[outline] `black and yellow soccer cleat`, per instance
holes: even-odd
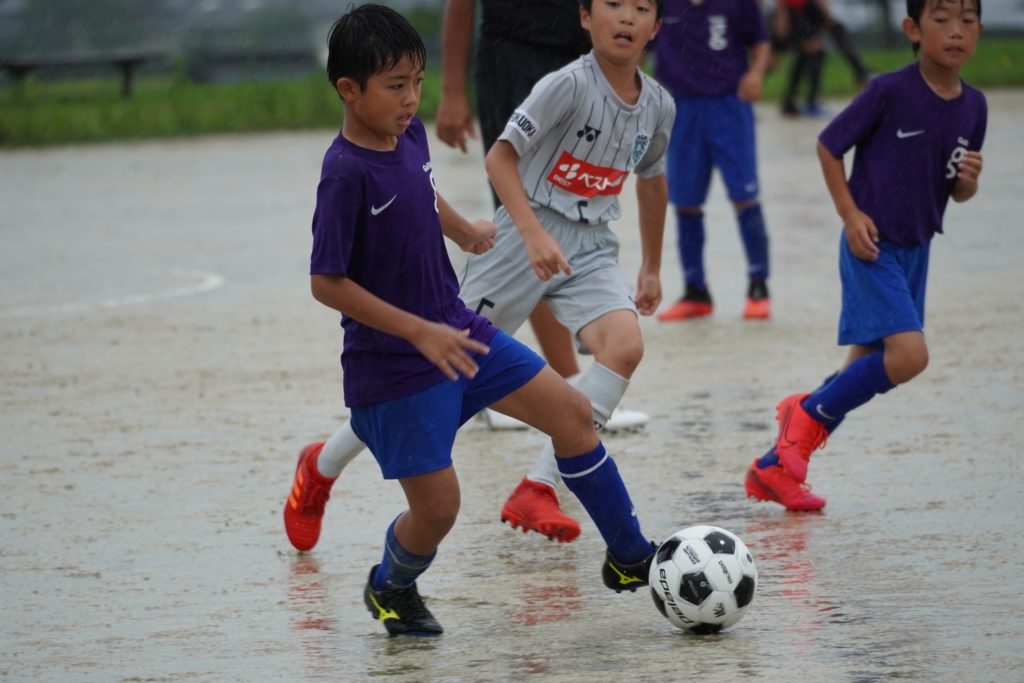
[[[390,636],[408,635],[413,636],[435,636],[443,633],[443,628],[424,604],[415,584],[405,588],[376,591],[372,587],[372,578],[377,568],[376,564],[371,570],[364,592],[364,601],[372,617],[382,623]]]
[[[602,568],[602,579],[607,587],[617,592],[628,591],[632,592],[649,584],[649,571],[657,549],[657,545],[651,542],[651,552],[643,561],[630,565],[625,565],[614,559],[610,553],[606,553],[606,558]]]

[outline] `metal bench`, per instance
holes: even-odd
[[[130,97],[133,89],[133,75],[136,68],[143,63],[167,59],[167,54],[155,52],[120,52],[103,55],[58,55],[50,57],[0,57],[0,69],[5,70],[16,84],[22,84],[29,73],[35,70],[50,68],[71,68],[112,65],[121,73],[121,93],[123,97]]]

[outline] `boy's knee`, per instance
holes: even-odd
[[[568,414],[571,419],[573,431],[581,431],[585,432],[593,430],[593,412],[591,403],[588,397],[580,391],[573,389],[573,395],[569,407]]]
[[[627,377],[631,376],[638,366],[642,359],[644,354],[644,346],[642,338],[638,335],[632,336],[632,335],[623,339],[612,352],[615,364],[621,371],[620,373]]]
[[[891,358],[887,358],[885,364],[887,373],[891,382],[895,385],[907,382],[919,375],[926,369],[929,361],[929,355],[927,347],[923,344],[912,348],[903,349],[893,354]]]
[[[420,511],[423,521],[431,527],[437,530],[442,530],[446,533],[454,526],[460,507],[460,503],[457,497],[440,497],[433,500]]]

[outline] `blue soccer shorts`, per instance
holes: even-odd
[[[838,344],[843,345],[853,344],[882,349],[884,337],[903,332],[924,330],[925,298],[930,245],[916,246],[901,245],[882,240],[878,245],[880,252],[876,261],[867,261],[853,256],[844,232],[841,236],[839,264],[842,288],[842,307],[838,330]]]
[[[351,410],[351,424],[356,434],[369,448],[377,460],[385,479],[400,479],[444,469],[452,464],[451,453],[457,431],[469,419],[483,409],[525,385],[544,368],[545,361],[533,351],[500,330],[489,343],[490,353],[474,357],[480,369],[473,379],[462,376],[455,382],[445,379],[415,394]]]
[[[671,204],[678,207],[696,207],[705,204],[710,186],[712,169],[718,167],[731,201],[742,202],[756,198],[759,193],[753,107],[734,95],[713,97],[675,97],[676,111],[668,152],[666,173]]]

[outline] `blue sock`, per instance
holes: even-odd
[[[760,204],[756,203],[738,212],[737,217],[741,236],[748,263],[748,276],[753,279],[755,278],[765,280],[769,274],[768,236]]]
[[[599,443],[592,451],[576,456],[556,458],[559,470],[566,485],[580,501],[594,522],[606,543],[612,556],[618,561],[628,565],[640,562],[651,553],[651,544],[642,533],[631,500],[613,459],[606,452],[603,444]]]
[[[382,590],[409,587],[428,568],[436,555],[436,551],[428,556],[422,556],[412,553],[401,546],[393,531],[397,517],[387,529],[384,551],[381,562],[371,581],[372,588],[377,591]]]
[[[762,469],[767,467],[779,465],[780,463],[776,451],[774,443],[758,461],[757,468]],[[825,425],[826,429],[829,434],[833,433],[843,421],[842,417]],[[815,391],[819,391],[828,385],[834,379],[839,375],[838,371],[827,377]]]
[[[684,283],[701,289],[706,289],[703,253],[705,240],[704,216],[702,212],[695,215],[677,211],[677,246],[684,274]]]
[[[874,352],[855,361],[836,376],[832,381],[816,390],[801,403],[807,413],[827,427],[831,423],[841,419],[852,410],[866,403],[877,394],[885,393],[894,386],[885,372],[883,352]]]

